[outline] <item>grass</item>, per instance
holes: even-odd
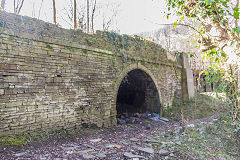
[[[178,159],[238,159],[240,154],[240,149],[236,139],[239,138],[234,132],[235,127],[227,123],[228,111],[228,105],[220,99],[218,95],[211,93],[207,93],[203,94],[198,94],[194,97],[188,101],[181,105],[175,102],[173,106],[168,109],[164,109],[164,116],[169,118],[183,122],[182,124],[183,130],[176,130],[173,132],[169,132],[159,135],[162,137],[161,142],[163,141],[170,142],[164,149],[171,150],[176,154]],[[194,122],[194,119],[200,119],[201,121],[197,123],[195,123],[194,127],[187,127],[187,124]],[[209,118],[211,115],[215,115],[218,119]],[[206,122],[203,121],[205,117],[209,117],[208,118]],[[164,159],[169,159],[169,156],[165,156]],[[221,94],[221,98],[225,99]]]
[[[173,152],[178,159],[233,159],[237,159],[239,154],[239,149],[236,143],[236,141],[232,133],[230,133],[231,129],[224,126],[218,121],[214,123],[204,124],[191,129],[189,129],[183,132],[169,132],[161,134],[161,144],[166,144],[164,145],[156,146],[164,149]],[[169,159],[169,157],[165,155],[164,159]]]
[[[180,102],[176,99],[174,99],[173,105],[169,107],[165,108],[163,108],[163,117],[165,117],[169,118],[173,120],[178,120],[176,121],[182,120],[182,115],[184,115],[186,120],[191,120],[198,119],[206,117],[213,115],[217,113],[219,114],[225,111],[226,109],[226,104],[222,101],[217,98],[216,99],[216,94],[212,94],[206,93],[204,94],[196,94],[194,97],[187,101],[183,103],[178,103]]]

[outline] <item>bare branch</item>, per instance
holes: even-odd
[[[21,4],[17,12],[17,14],[19,14],[22,8],[24,1],[25,0],[22,0],[21,3]],[[19,2],[20,4],[20,1]]]

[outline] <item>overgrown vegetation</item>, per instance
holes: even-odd
[[[227,103],[227,99],[224,94],[214,93],[205,93],[199,94],[199,93],[189,100],[183,103],[179,103],[176,98],[172,107],[167,108],[163,110],[163,115],[167,117],[181,122],[181,128],[177,129],[173,131],[161,134],[162,140],[165,144],[165,149],[177,154],[178,158],[183,159],[237,159],[240,153],[236,128],[232,123],[231,115],[229,112],[231,105]],[[164,157],[168,159],[169,155]]]
[[[235,138],[232,133],[232,127],[224,125],[224,121],[218,120],[207,122],[202,122],[195,124],[195,128],[187,128],[184,130],[179,129],[173,132],[167,132],[160,135],[161,139],[160,144],[155,144],[160,147],[170,151],[174,153],[178,159],[237,159],[239,154],[239,149],[237,144]],[[163,157],[168,160],[170,157],[169,155]]]
[[[172,106],[165,108],[163,108],[163,116],[174,120],[179,121],[181,120],[183,115],[184,115],[186,120],[192,120],[206,117],[210,116],[214,114],[221,113],[224,111],[226,111],[226,104],[220,100],[216,98],[213,98],[213,97],[206,94],[199,94],[199,93],[194,96],[194,97],[187,101],[182,103],[176,98],[174,98]]]
[[[226,0],[201,0],[197,1],[187,0],[186,1],[180,0],[168,0],[168,10],[173,12],[166,13],[168,18],[172,14],[180,16],[179,17],[178,21],[174,23],[174,28],[178,24],[190,27],[198,34],[197,40],[199,44],[199,47],[203,53],[203,59],[207,59],[211,64],[208,69],[202,72],[206,75],[207,82],[211,84],[215,83],[219,86],[215,91],[221,93],[226,93],[226,111],[222,118],[225,119],[222,124],[222,128],[226,128],[226,130],[229,134],[227,138],[233,138],[238,149],[237,156],[240,157],[239,148],[240,150],[240,103],[239,98],[240,96],[238,83],[239,79],[238,77],[240,70],[239,71],[240,61],[240,47],[239,43],[240,37],[240,28],[239,24],[240,12],[240,4],[239,0],[232,1]],[[181,24],[185,18],[187,24]],[[227,135],[222,134],[222,139]],[[227,154],[231,156],[231,153]]]

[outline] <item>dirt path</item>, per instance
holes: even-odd
[[[143,119],[140,123],[136,124],[129,124],[119,125],[112,129],[105,129],[97,133],[91,135],[85,136],[81,136],[77,138],[69,139],[55,139],[44,142],[40,144],[35,144],[33,143],[19,149],[15,148],[0,148],[0,159],[3,160],[7,159],[30,160],[59,160],[72,159],[76,160],[85,159],[102,159],[106,160],[121,159],[131,159],[135,160],[142,159],[162,159],[161,157],[167,156],[171,159],[177,159],[177,155],[166,150],[160,148],[156,148],[156,144],[163,139],[160,135],[165,132],[180,130],[180,124],[176,122],[158,122],[147,119]],[[165,141],[169,141],[166,137]]]

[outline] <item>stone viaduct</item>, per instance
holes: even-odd
[[[186,72],[182,64],[181,56],[176,58],[158,45],[148,41],[142,40],[139,36],[131,37],[127,35],[121,35],[111,32],[101,32],[99,31],[95,34],[86,34],[77,30],[69,30],[58,27],[55,25],[31,18],[19,16],[4,12],[0,12],[0,136],[15,135],[43,130],[66,128],[67,129],[87,126],[108,127],[116,125],[116,115],[125,112],[129,113],[150,111],[159,113],[162,107],[171,106],[174,97],[180,100],[187,92],[187,85]]]

